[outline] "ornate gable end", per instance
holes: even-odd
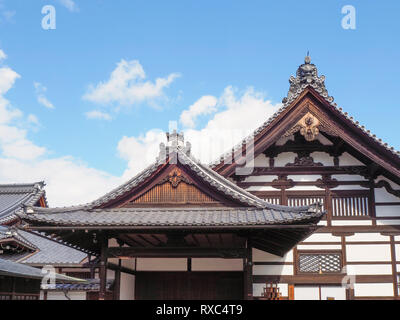
[[[120,207],[133,207],[153,205],[162,206],[167,205],[176,206],[199,205],[211,205],[215,206],[223,203],[215,199],[208,193],[204,192],[190,176],[181,168],[174,166],[154,182],[151,187],[144,190],[119,206]]]
[[[315,65],[311,64],[308,56],[305,63],[299,67],[296,77],[290,79],[290,88],[287,98],[283,99],[284,106],[259,128],[254,133],[254,146],[253,153],[255,157],[263,153],[270,157],[271,150],[276,149],[276,143],[283,138],[300,136],[305,140],[303,145],[314,147],[312,143],[317,143],[319,139],[326,139],[333,143],[333,147],[321,151],[327,152],[336,159],[344,150],[372,169],[371,177],[381,174],[395,181],[400,182],[400,154],[378,139],[367,130],[335,104],[326,89],[323,76],[319,77]],[[213,170],[226,177],[235,177],[236,162],[225,164],[221,156],[221,160],[213,165]],[[294,163],[287,164],[294,167],[298,165],[311,166],[319,165],[306,154],[304,158],[299,157]],[[236,155],[243,152],[240,145],[234,149],[235,159],[241,159]],[[242,159],[238,162],[247,162]]]

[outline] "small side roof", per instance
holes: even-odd
[[[18,263],[11,261],[0,259],[0,275],[4,276],[15,277],[35,279],[41,280],[46,274],[40,269]],[[85,280],[80,279],[66,276],[60,274],[56,274],[56,281],[67,282],[85,282]]]
[[[43,196],[46,202],[44,186],[44,182],[36,182],[38,183],[26,184],[0,184],[0,225],[7,224],[11,222],[17,218],[15,212],[19,210],[24,206],[34,206]]]

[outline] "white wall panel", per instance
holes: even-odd
[[[262,265],[255,265],[253,268],[253,274],[256,275],[293,275],[293,266],[291,265],[270,265],[266,266]]]
[[[317,286],[298,286],[296,285],[294,289],[294,299],[297,300],[319,300],[319,287]]]
[[[390,245],[386,244],[387,245],[346,245],[347,261],[391,261]]]
[[[254,160],[254,166],[259,167],[269,167],[269,158],[268,158],[263,154],[259,154]]]
[[[385,188],[375,188],[375,201],[378,202],[400,202],[400,198],[393,195],[387,192]]]
[[[120,300],[134,300],[135,288],[135,276],[133,275],[128,274],[124,273],[121,273],[120,293]]]
[[[55,292],[49,291],[47,295],[47,300],[69,300],[65,295],[64,292]],[[82,291],[83,292],[77,291],[79,292],[67,292],[67,296],[71,299],[70,300],[86,300],[86,292]]]
[[[399,217],[400,219],[400,205],[395,205],[397,206],[376,206],[376,216],[379,217]]]
[[[355,243],[356,241],[359,242],[366,241],[370,242],[375,241],[381,241],[385,242],[389,241],[389,237],[388,236],[384,236],[379,233],[357,233],[352,236],[347,236],[346,238],[346,242],[354,241]]]
[[[192,258],[192,271],[243,271],[243,259],[232,259],[212,258]]]
[[[390,283],[379,284],[371,283],[362,284],[358,283],[355,283],[354,286],[355,296],[359,297],[376,296],[393,296],[394,292],[393,291],[393,285]]]
[[[297,154],[292,152],[286,152],[279,154],[275,159],[274,163],[275,167],[283,167],[288,163],[293,163],[295,159],[297,156]]]
[[[341,240],[341,238],[328,233],[314,233],[306,239],[305,238],[304,242],[340,242]]]
[[[298,245],[297,248],[299,250],[341,250],[341,245],[333,245],[328,243],[324,245]]]
[[[293,251],[288,252],[284,257],[277,256],[267,252],[256,249],[253,249],[253,261],[256,262],[293,262]]]
[[[245,179],[245,182],[271,182],[279,177],[275,175],[262,175],[260,176],[250,176]],[[277,190],[276,188],[275,190]]]
[[[344,153],[339,158],[340,163],[339,161],[340,166],[346,166],[355,165],[359,166],[364,165],[364,164],[349,154],[349,153],[346,152]]]
[[[137,262],[137,270],[140,271],[187,271],[187,258],[139,258]]]
[[[332,222],[332,226],[368,226],[372,225],[372,220],[333,220]]]
[[[315,163],[321,163],[325,166],[334,166],[334,158],[332,157],[328,154],[323,152],[314,152],[309,155],[313,158]]]
[[[391,265],[384,265],[380,264],[382,265],[351,265],[351,273],[357,275],[373,275],[384,274],[388,275],[392,274],[392,272]]]
[[[377,220],[377,225],[400,225],[400,220],[398,219],[394,220]]]

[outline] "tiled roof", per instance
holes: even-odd
[[[317,68],[314,64],[310,64],[310,58],[307,56],[304,64],[300,65],[295,77],[292,76],[289,81],[290,85],[288,96],[284,98],[282,107],[279,109],[266,121],[251,134],[244,139],[230,150],[211,163],[209,167],[213,168],[222,163],[226,159],[231,159],[233,150],[234,153],[242,148],[242,145],[251,141],[268,126],[300,96],[307,87],[311,87],[321,95],[329,104],[334,110],[338,112],[364,133],[382,146],[396,156],[400,158],[400,152],[378,138],[357,121],[355,121],[353,117],[349,116],[347,112],[343,112],[343,109],[339,107],[334,102],[334,98],[328,95],[328,91],[325,87],[325,76],[318,76]]]
[[[39,199],[43,196],[45,196],[45,192],[43,188],[44,184],[43,182],[39,182],[32,184],[6,184],[0,185],[0,225],[8,223],[16,219],[15,212],[21,209],[24,205],[28,206],[32,206],[36,204]]]
[[[216,227],[235,227],[265,225],[278,225],[302,223],[315,222],[321,218],[324,214],[318,206],[292,208],[291,212],[288,210],[249,208],[173,208],[149,209],[145,208],[113,209],[80,210],[63,212],[59,210],[41,208],[37,208],[34,213],[23,215],[24,220],[32,222],[61,226],[128,226],[133,228],[154,227],[178,227],[182,226],[189,227],[211,226]]]
[[[98,279],[90,279],[86,281],[88,282],[82,283],[57,283],[55,288],[51,290],[58,291],[94,291],[98,292],[100,289],[100,280]],[[114,280],[107,280],[106,283],[106,290],[110,290],[114,283]]]
[[[30,232],[14,228],[0,228],[0,239],[5,237],[17,239],[24,244],[29,245],[33,250],[27,254],[21,254],[2,256],[4,259],[16,261],[26,264],[35,265],[44,265],[48,264],[57,265],[80,265],[86,258],[88,254],[81,251],[54,240],[35,232]]]
[[[43,273],[41,269],[36,268],[22,264],[11,261],[0,259],[0,275],[6,276],[17,277],[29,278],[34,279],[42,279],[45,274]],[[85,280],[74,278],[59,274],[56,274],[56,281],[80,282],[84,282]]]

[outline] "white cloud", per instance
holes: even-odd
[[[53,103],[50,102],[45,95],[45,93],[47,90],[47,88],[40,83],[38,82],[34,82],[34,85],[37,96],[37,99],[38,103],[49,109],[53,109],[55,108],[53,104]]]
[[[210,114],[218,110],[216,107],[218,100],[213,96],[203,96],[192,105],[187,110],[183,111],[180,117],[180,121],[185,127],[194,128],[195,126],[195,121],[198,116]]]
[[[186,110],[182,112],[181,119],[183,114],[200,114],[189,110],[209,110],[215,107],[203,108],[191,108],[195,105],[214,105],[210,102],[217,100],[218,110],[202,129],[194,129],[190,128],[184,131],[186,141],[190,141],[192,145],[192,154],[204,163],[208,163],[218,158],[222,153],[227,151],[252,132],[272,115],[282,105],[278,104],[272,104],[261,92],[256,92],[253,88],[249,88],[238,96],[238,91],[229,86],[224,91],[222,95],[218,98],[210,96],[202,97]],[[152,129],[141,135],[136,137],[123,137],[118,145],[118,150],[121,157],[128,161],[128,167],[124,175],[125,178],[130,177],[135,174],[155,160],[159,150],[159,142],[165,142],[165,134],[159,129]],[[209,100],[209,104],[203,102]]]
[[[91,110],[93,111],[86,112],[85,114],[88,119],[92,119],[105,120],[110,121],[112,118],[110,114],[96,110]]]
[[[157,98],[164,96],[164,89],[168,87],[180,74],[173,73],[164,78],[157,78],[154,82],[150,81],[145,81],[146,75],[142,66],[137,60],[127,61],[122,59],[117,65],[116,69],[112,72],[108,81],[98,83],[96,86],[91,85],[89,88],[87,93],[83,96],[83,99],[93,102],[106,105],[116,103],[122,106],[128,106],[146,101],[150,102]]]
[[[4,52],[4,51],[0,49],[0,63],[3,59],[4,61],[7,57],[7,56]]]
[[[78,12],[79,10],[78,6],[76,4],[73,0],[59,0],[59,2],[71,12]]]
[[[40,181],[44,180],[47,184],[46,191],[50,206],[62,206],[88,202],[104,194],[122,182],[121,178],[113,176],[102,171],[91,168],[77,159],[68,156],[53,158],[49,158],[46,148],[37,145],[28,139],[27,130],[20,127],[25,123],[38,123],[37,117],[31,114],[25,120],[22,112],[12,107],[9,102],[4,96],[12,87],[19,76],[13,70],[2,68],[0,74],[0,183],[23,183]]]

